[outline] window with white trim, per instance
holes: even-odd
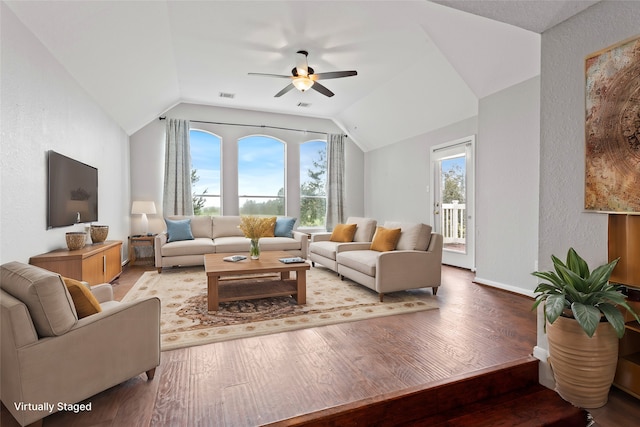
[[[254,135],[238,139],[238,181],[239,211],[241,215],[285,215],[285,143],[275,138],[258,135]]]
[[[221,200],[221,138],[209,132],[195,129],[190,129],[191,176],[194,211],[194,215],[220,215],[222,211]]]
[[[324,227],[326,220],[326,205],[327,201],[326,192],[326,180],[327,166],[326,149],[327,145],[326,141],[318,140],[313,140],[300,145],[300,217],[299,222],[301,227]]]

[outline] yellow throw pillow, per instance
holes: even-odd
[[[329,241],[338,242],[352,242],[357,228],[357,224],[337,224],[333,230]]]
[[[401,228],[389,229],[382,227],[377,227],[370,248],[371,250],[383,252],[395,250],[397,244],[399,240],[401,233]]]
[[[274,237],[275,235],[275,227],[277,218],[275,217],[268,217],[263,220],[269,223],[268,228],[262,237]]]
[[[102,309],[98,301],[88,288],[81,282],[74,279],[63,277],[63,279],[72,298],[79,319],[101,312]]]

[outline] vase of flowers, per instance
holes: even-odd
[[[273,232],[275,227],[275,217],[242,216],[241,219],[241,223],[239,227],[246,237],[250,239],[250,255],[251,259],[259,259],[260,255],[260,246],[259,239],[268,236],[273,236]]]
[[[259,259],[260,257],[260,249],[259,240],[258,238],[254,239],[250,239],[250,255],[251,259]]]

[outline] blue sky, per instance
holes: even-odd
[[[284,170],[284,144],[278,149],[280,142],[271,138],[262,136],[249,136],[241,139],[238,144],[239,194],[264,195],[276,195],[279,189],[284,187],[285,183]],[[200,131],[191,131],[190,139],[192,158],[192,168],[197,169],[197,174],[200,178],[199,182],[194,185],[194,192],[199,193],[208,188],[207,194],[220,194],[220,139],[214,135]],[[326,141],[311,141],[301,145],[300,155],[301,169],[305,171],[313,167],[312,162],[317,156],[318,151],[325,147]],[[302,182],[308,179],[307,175],[304,171],[300,177]]]
[[[460,156],[442,160],[441,167],[442,167],[442,171],[443,173],[448,171],[457,166],[459,166],[462,171],[465,171],[465,157],[464,155],[460,155]]]
[[[238,140],[238,189],[239,195],[246,195],[275,196],[285,184],[284,166],[285,158],[285,145],[277,140],[262,136],[249,136]]]
[[[207,194],[219,194],[220,190],[220,139],[213,135],[199,131],[191,131],[190,137],[192,169],[197,169],[197,174],[200,178],[199,182],[195,184],[193,189],[195,193],[200,193],[207,189]]]

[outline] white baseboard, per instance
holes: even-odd
[[[489,286],[519,294],[533,298],[535,298],[535,295],[533,291],[529,291],[521,288],[490,280],[481,278],[476,276],[473,281],[480,284]]]
[[[540,360],[538,371],[539,383],[546,387],[550,389],[555,390],[555,382],[554,375],[548,360],[549,355],[548,350],[539,346],[534,346],[533,356]]]
[[[539,346],[535,346],[533,352],[533,356],[539,360],[544,363],[547,363],[547,360],[549,355],[548,350],[544,348]]]

